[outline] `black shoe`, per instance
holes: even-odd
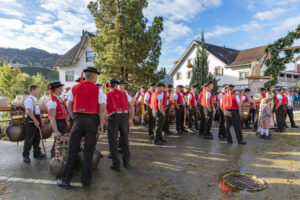
[[[128,164],[123,164],[123,167],[127,169],[131,168],[130,167],[130,165]]]
[[[261,136],[259,132],[256,132],[256,136],[259,137]]]
[[[242,141],[237,144],[244,145],[246,144],[246,141]]]
[[[60,178],[57,182],[57,184],[58,186],[63,188],[66,189],[72,189],[72,187],[69,182],[64,181],[61,179]]]
[[[282,132],[284,131],[280,129],[276,129],[275,132]]]
[[[116,171],[119,172],[120,172],[120,168],[114,167],[116,166],[111,166],[111,169]]]
[[[291,126],[291,128],[298,128],[300,127],[296,125],[292,125],[294,126]]]
[[[266,139],[266,137],[263,133],[263,135],[260,135],[261,140],[262,139]]]
[[[270,140],[271,138],[271,134],[270,134],[264,138]]]
[[[182,131],[176,131],[176,135],[182,135]]]
[[[166,130],[163,132],[167,135],[169,135],[174,134],[174,133],[168,130]]]
[[[45,158],[45,154],[41,153],[37,155],[34,155],[34,158],[37,159],[44,159]]]
[[[89,188],[90,186],[91,185],[83,184],[82,183],[82,188],[85,189]]]
[[[108,155],[109,160],[110,159],[112,158],[111,153],[108,154]]]
[[[182,129],[183,134],[184,133],[185,133],[189,132],[185,129]]]
[[[149,135],[149,139],[154,139],[154,134],[150,134],[152,135]]]
[[[154,145],[164,145],[165,143],[164,142],[160,140],[161,141],[156,141],[155,140]]]
[[[30,163],[31,161],[29,157],[27,156],[23,158],[23,161],[26,163]]]
[[[165,143],[168,141],[165,139],[161,139],[162,142]]]
[[[227,140],[227,143],[232,144],[234,142],[231,140]]]
[[[220,135],[217,137],[221,140],[223,140],[227,138],[222,135]]]
[[[203,137],[205,138],[203,139],[212,140],[213,138],[213,136],[211,135],[207,135]]]

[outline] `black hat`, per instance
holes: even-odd
[[[76,79],[76,82],[80,82],[80,77]],[[81,79],[84,81],[87,79],[84,77]]]
[[[261,91],[266,91],[266,89],[265,88],[261,88]]]
[[[234,88],[234,85],[231,84],[227,86],[230,88]]]
[[[147,87],[143,86],[141,88],[145,89]]]
[[[183,85],[179,85],[176,87],[180,88],[184,88],[184,86]]]
[[[250,92],[250,90],[251,89],[247,88],[246,87],[245,92]]]
[[[173,88],[173,86],[174,85],[170,84],[169,83],[168,88]]]
[[[51,86],[51,90],[52,89],[58,88],[64,86],[64,84],[63,84],[59,81],[55,81],[57,82],[52,82],[48,85],[49,89]]]
[[[127,84],[124,80],[120,80],[119,83],[120,84]]]
[[[148,87],[149,86],[155,86],[157,84],[153,83],[149,83]]]
[[[120,82],[119,81],[115,79],[111,79],[109,82],[111,83],[109,84],[120,84]]]
[[[102,86],[102,84],[100,83],[96,83],[97,86]]]
[[[96,68],[92,67],[88,67],[84,69],[84,72],[90,72],[95,73],[99,75],[100,75],[100,73]]]
[[[276,90],[274,91],[280,91],[281,89],[281,87],[280,86],[276,86],[274,89]]]
[[[197,88],[198,86],[197,85],[193,85],[192,88]]]
[[[206,83],[205,82],[205,86],[207,86],[213,83],[214,82],[210,81]]]
[[[164,83],[160,82],[159,81],[156,85],[156,87],[163,87],[164,85]]]

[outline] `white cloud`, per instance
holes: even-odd
[[[52,21],[53,19],[54,21],[54,16],[52,14],[48,13],[42,13],[36,17],[36,21],[43,23]]]
[[[179,55],[183,54],[183,52],[187,49],[185,47],[181,46],[177,46],[174,51]]]
[[[20,20],[14,19],[10,19],[0,18],[0,29],[1,35],[5,34],[6,31],[18,30],[22,29],[24,24]]]
[[[272,20],[278,18],[283,15],[283,14],[287,12],[287,10],[282,8],[277,8],[275,9],[263,12],[258,12],[254,17],[254,18],[262,21],[267,20]]]
[[[0,7],[0,12],[1,12],[7,15],[10,15],[18,17],[23,17],[24,15],[24,14],[13,9],[12,9],[5,7]]]
[[[4,4],[14,6],[21,7],[21,4],[19,3],[15,0],[1,0],[1,4]]]
[[[192,33],[192,29],[182,23],[178,23],[178,24],[171,21],[165,21],[164,26],[164,30],[161,35],[162,35],[162,38],[168,42],[169,42],[176,39],[187,36],[188,35],[191,33]]]
[[[300,15],[297,16],[285,19],[284,21],[272,28],[272,32],[273,32],[272,36],[275,37],[277,37],[283,34],[285,34],[289,31],[294,31],[296,29],[300,22]]]
[[[155,16],[163,16],[163,17],[168,19],[169,20],[182,20],[187,21],[192,18],[198,13],[202,12],[206,9],[213,7],[217,7],[221,5],[222,4],[221,0],[151,0],[149,1],[148,2],[148,8],[144,11],[146,18],[147,16],[150,20],[151,19]]]
[[[238,27],[226,27],[217,25],[214,31],[210,32],[207,32],[205,35],[206,38],[209,38],[218,36],[231,33],[240,30],[240,28]],[[198,35],[197,37],[199,37]]]

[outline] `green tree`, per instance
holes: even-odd
[[[1,68],[0,66],[0,95],[4,95],[5,96],[10,100],[13,100],[11,99],[15,98],[15,94],[11,91],[14,91],[15,84],[18,78],[18,75],[22,73],[21,72],[19,68],[10,68],[5,62]]]
[[[40,96],[44,95],[45,94],[49,95],[47,94],[49,94],[49,90],[48,88],[49,82],[41,73],[37,73],[37,75],[33,76],[32,75],[33,81],[33,83],[39,86],[40,88]]]
[[[165,76],[165,68],[157,69],[161,52],[161,39],[160,34],[163,29],[163,17],[155,17],[151,25],[147,26],[149,24],[147,19],[143,16],[143,9],[147,7],[148,3],[147,0],[97,0],[97,1],[89,3],[88,7],[94,18],[97,29],[95,37],[90,39],[90,44],[96,55],[95,66],[102,72],[100,79],[105,81],[112,78],[123,79],[127,81],[129,88],[133,90],[152,81],[157,81]]]
[[[217,86],[218,81],[209,71],[208,55],[207,50],[207,46],[205,42],[204,35],[204,34],[202,31],[201,37],[201,41],[199,42],[198,43],[197,51],[195,60],[192,66],[192,75],[190,83],[190,86],[195,85],[197,85],[198,88],[201,88],[202,85],[209,81],[212,81],[214,84],[214,88],[212,92],[214,93],[215,92],[218,90],[218,84]]]

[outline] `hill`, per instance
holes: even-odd
[[[10,48],[0,48],[0,63],[6,61],[10,63],[18,63],[29,66],[34,66],[51,68],[53,64],[60,56],[59,54],[53,54],[41,49],[33,48],[23,49],[25,50]]]
[[[32,76],[32,75],[36,75],[38,72],[42,74],[48,81],[52,81],[59,80],[59,75],[58,71],[43,67],[20,67],[20,70],[23,72],[28,74]]]

